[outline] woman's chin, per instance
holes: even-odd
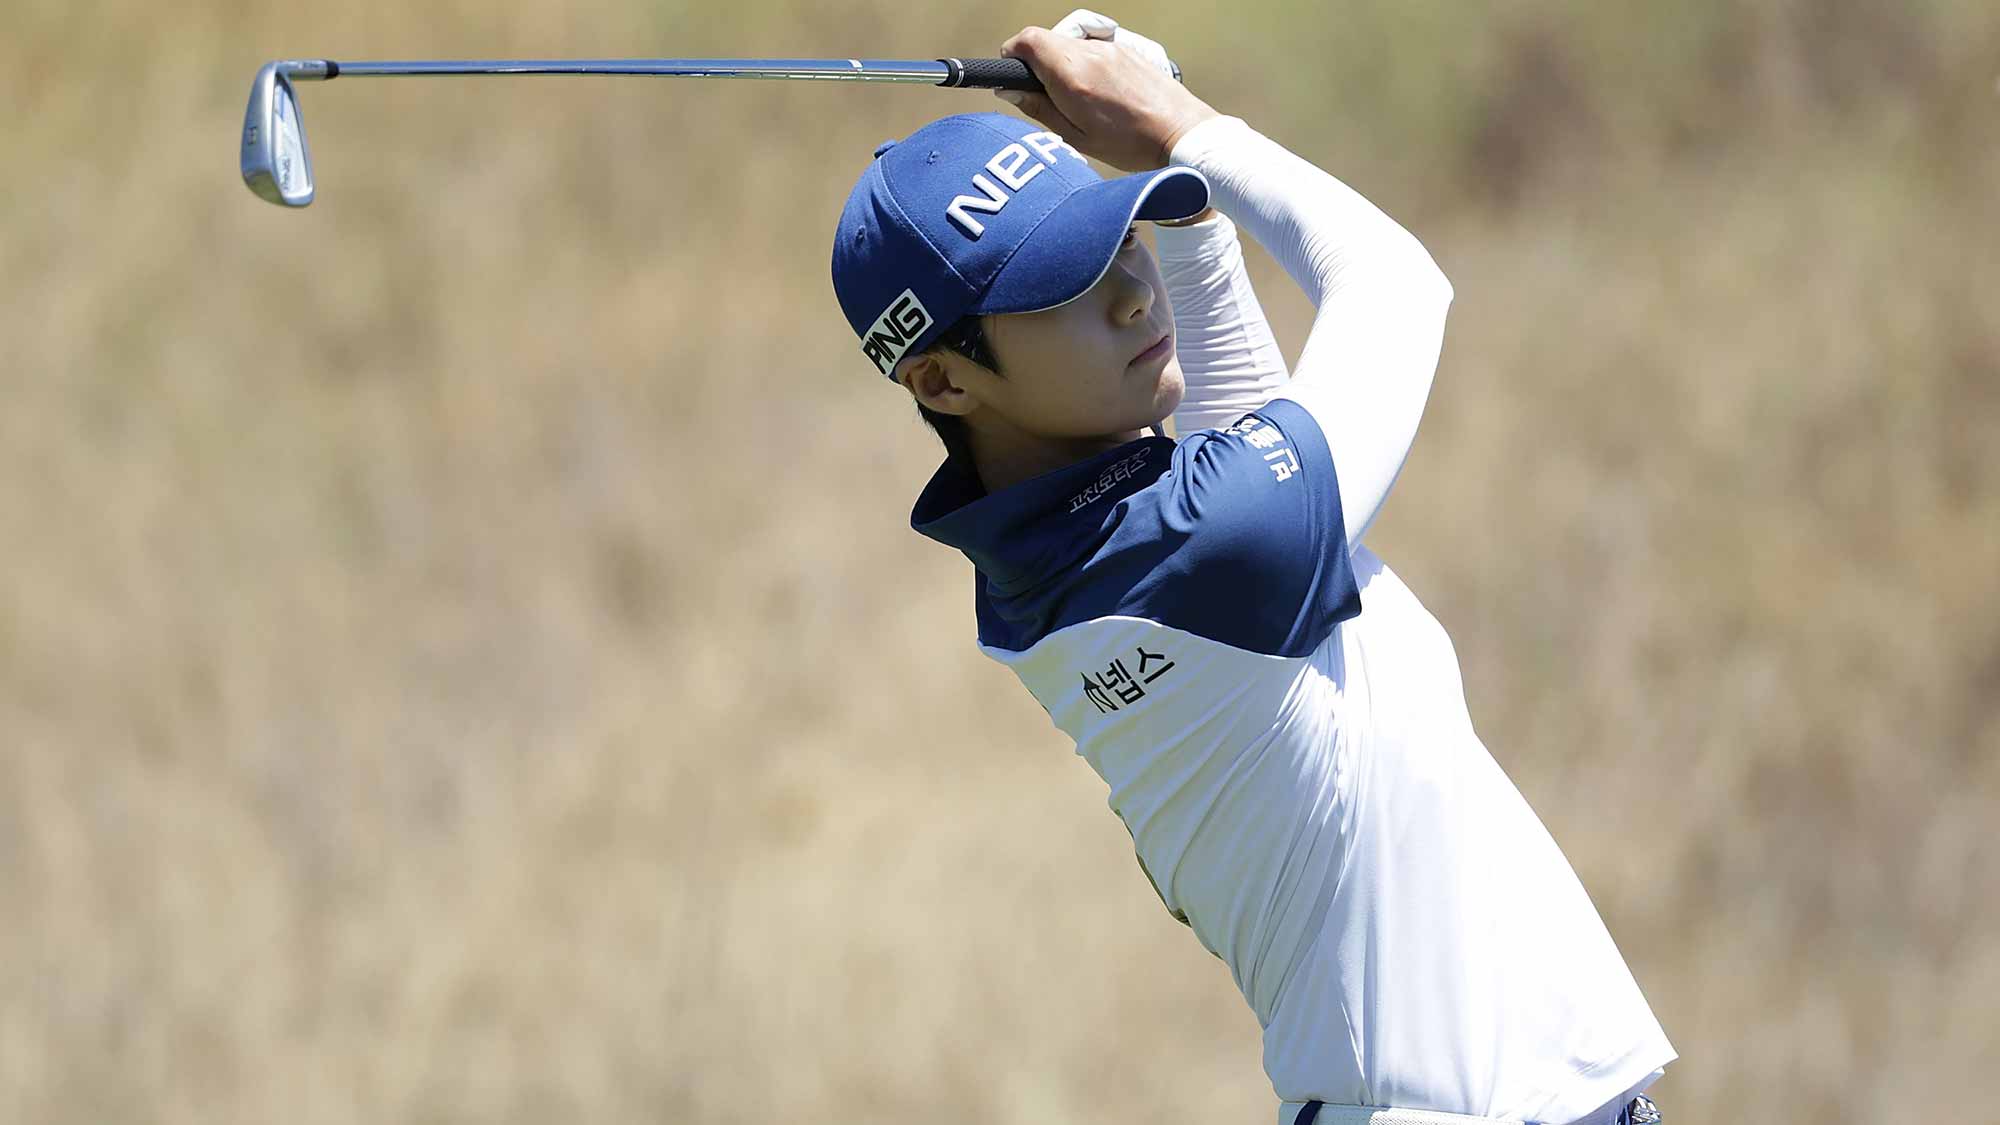
[[[1161,371],[1153,393],[1153,405],[1157,419],[1164,419],[1178,408],[1185,395],[1185,379],[1176,359],[1170,361]]]

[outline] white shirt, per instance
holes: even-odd
[[[1176,417],[1180,441],[1151,437],[987,496],[961,468],[941,467],[912,512],[917,530],[964,550],[975,564],[981,649],[1016,673],[1100,775],[1162,900],[1226,964],[1264,1029],[1265,1068],[1281,1101],[1382,1105],[1567,1124],[1642,1085],[1675,1056],[1566,859],[1472,730],[1451,641],[1411,592],[1361,541],[1402,466],[1437,362],[1450,287],[1417,240],[1352,191],[1231,116],[1191,129],[1172,155],[1208,176],[1220,220],[1157,232],[1189,393]],[[1243,270],[1235,222],[1255,235],[1314,301],[1317,319],[1290,382]]]

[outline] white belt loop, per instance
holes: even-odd
[[[1322,1103],[1313,1125],[1523,1125],[1519,1119],[1490,1118],[1431,1111],[1384,1107],[1341,1105]],[[1287,1102],[1281,1106],[1280,1125],[1294,1125],[1307,1102]]]

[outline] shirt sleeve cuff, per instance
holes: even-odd
[[[1178,139],[1169,156],[1171,164],[1201,168],[1205,160],[1218,150],[1224,149],[1257,133],[1243,118],[1229,115],[1219,115],[1197,124]]]
[[[1163,263],[1184,262],[1212,258],[1237,239],[1237,228],[1228,216],[1217,210],[1210,218],[1196,224],[1179,226],[1153,226],[1158,259]]]

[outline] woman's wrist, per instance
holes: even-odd
[[[1181,220],[1154,220],[1156,226],[1180,227],[1196,225],[1214,219],[1219,213],[1214,207],[1207,207],[1197,215]]]
[[[1189,92],[1181,90],[1191,105],[1167,131],[1161,151],[1161,167],[1173,163],[1173,151],[1183,137],[1206,122],[1225,116]]]

